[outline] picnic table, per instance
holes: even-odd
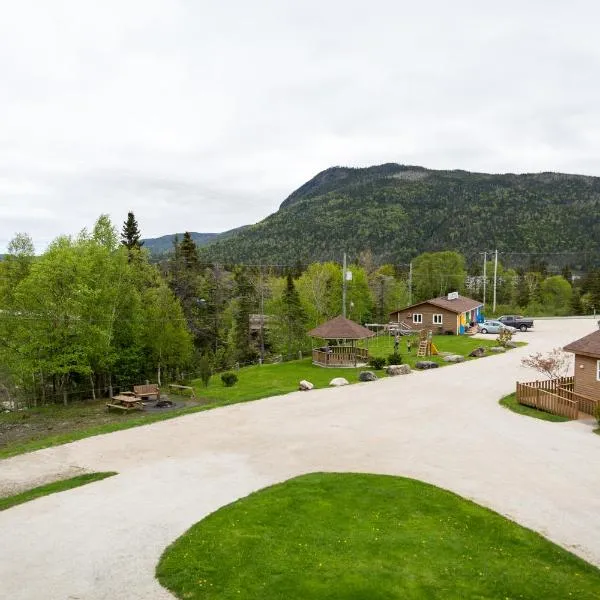
[[[144,408],[142,401],[134,396],[131,396],[127,394],[120,394],[112,397],[113,402],[106,404],[108,410],[114,409],[115,410],[120,410],[124,412],[132,410],[143,410]]]

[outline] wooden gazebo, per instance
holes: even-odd
[[[369,360],[368,349],[357,347],[356,341],[372,337],[376,334],[368,329],[342,316],[338,316],[322,324],[308,332],[309,336],[326,340],[327,346],[312,349],[312,356],[313,364],[325,367],[355,367],[361,364],[366,364]]]

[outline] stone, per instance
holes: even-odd
[[[505,352],[505,348],[500,346],[495,346],[497,347],[491,347],[489,350],[492,352],[497,353],[501,353]]]
[[[451,355],[446,356],[442,359],[446,362],[451,363],[460,363],[465,361],[465,357],[461,355],[455,354],[451,354]]]
[[[508,348],[516,348],[517,346],[516,342],[515,342],[511,340],[507,340],[509,341],[505,342],[505,347]]]
[[[485,355],[485,348],[481,347],[478,347],[471,351],[469,355],[470,357],[474,357],[479,358]]]
[[[361,371],[359,374],[359,381],[364,382],[373,381],[377,380],[377,376],[371,371]]]
[[[339,387],[340,386],[344,386],[349,384],[348,380],[342,377],[337,377],[333,379],[332,379],[329,384],[331,386]]]
[[[429,369],[438,368],[439,366],[438,364],[432,361],[417,361],[415,365],[416,369]]]
[[[306,380],[302,380],[299,384],[299,391],[309,391],[313,389],[314,385],[310,382]]]
[[[410,365],[406,364],[402,364],[398,365],[391,365],[386,368],[386,372],[388,376],[392,376],[405,375],[411,373]]]

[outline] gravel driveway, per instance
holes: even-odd
[[[318,471],[350,471],[405,475],[439,485],[491,508],[534,530],[600,566],[600,436],[592,435],[592,422],[550,423],[517,415],[497,405],[498,398],[514,390],[514,381],[534,379],[536,375],[520,366],[520,358],[534,351],[546,351],[590,333],[597,325],[593,319],[537,320],[533,331],[516,335],[530,345],[508,353],[450,367],[341,388],[299,392],[245,404],[240,404],[101,436],[0,461],[0,489],[30,487],[44,480],[86,471],[116,470],[120,475],[87,486],[35,500],[0,513],[0,597],[13,600],[122,599],[165,599],[173,597],[154,580],[154,568],[164,548],[194,523],[221,506],[263,487],[303,473]]]

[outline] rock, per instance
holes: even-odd
[[[432,361],[417,361],[415,365],[416,369],[429,369],[438,368],[439,366],[438,364]]]
[[[314,385],[310,382],[306,380],[302,380],[299,384],[299,391],[308,391],[313,389]]]
[[[361,371],[359,374],[359,381],[364,382],[373,381],[377,380],[377,376],[371,371]]]
[[[492,352],[497,353],[501,353],[505,352],[505,348],[500,346],[495,346],[497,347],[491,347],[489,350]]]
[[[474,357],[479,358],[485,355],[485,348],[481,347],[478,347],[471,351],[469,355],[470,357]]]
[[[465,357],[461,355],[455,354],[451,355],[449,355],[444,357],[443,359],[445,362],[454,363],[458,363],[463,362],[465,361]]]
[[[516,348],[517,346],[516,342],[510,340],[506,342],[505,343],[505,347],[508,348]]]
[[[391,365],[387,367],[386,372],[388,376],[392,376],[403,375],[411,373],[411,370],[409,364],[402,364],[398,365]]]
[[[337,386],[335,387],[348,385],[349,383],[345,378],[341,377],[337,377],[337,378],[332,379],[329,384],[331,386]]]

